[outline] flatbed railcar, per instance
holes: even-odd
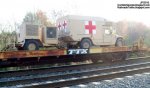
[[[133,50],[127,47],[100,47],[98,48],[82,49],[61,49],[47,50],[43,50],[27,51],[10,51],[0,52],[0,60],[5,60],[13,58],[17,58],[18,59],[22,58],[35,57],[51,56],[58,56],[71,55],[75,55],[90,54],[94,54],[99,53],[99,54],[103,53],[107,53],[120,52],[129,52]]]
[[[55,63],[60,62],[64,62],[64,63],[68,61],[77,61],[92,60],[94,62],[98,62],[98,60],[106,61],[121,60],[125,60],[127,58],[127,54],[134,51],[145,50],[144,48],[140,49],[136,48],[131,48],[127,47],[123,46],[125,47],[95,47],[87,49],[60,49],[48,50],[44,50],[26,51],[12,51],[0,52],[0,65],[2,66],[7,64],[4,63],[8,62],[7,66],[8,65],[12,64],[16,64],[20,63],[23,64],[25,62],[31,61],[30,65],[33,65],[36,61],[36,63],[38,62],[39,63],[43,61],[47,61],[45,62],[48,63],[54,62]]]
[[[58,27],[47,27],[34,24],[27,23],[23,23],[21,27],[20,31],[17,37],[17,42],[15,45],[18,50],[19,51],[14,51],[0,52],[0,64],[4,62],[16,63],[20,62],[23,63],[29,60],[32,62],[39,62],[44,60],[46,61],[51,60],[51,62],[56,62],[56,63],[60,61],[64,62],[69,61],[77,61],[90,59],[94,62],[96,62],[99,60],[106,61],[110,61],[118,59],[124,59],[127,57],[127,53],[130,52],[139,50],[138,47],[131,48],[127,47],[124,46],[124,42],[123,37],[117,34],[116,29],[117,31],[116,25],[115,23],[108,21],[107,20],[94,17],[74,16],[68,16],[58,19],[57,24]],[[40,48],[49,47],[55,47],[53,46],[57,47],[57,49],[51,50],[39,50]]]

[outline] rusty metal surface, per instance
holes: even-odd
[[[31,51],[14,51],[0,52],[0,58],[1,60],[5,60],[13,58],[20,58],[35,57],[50,56],[56,56],[67,55],[67,49],[58,49],[56,50],[45,50]],[[89,54],[100,53],[107,53],[120,52],[124,52],[133,51],[133,49],[128,47],[96,47],[98,48],[93,48],[89,49]]]
[[[64,50],[40,50],[38,51],[14,51],[0,52],[0,59],[4,60],[10,58],[20,58],[33,57],[48,56],[54,56],[65,55],[66,51]]]
[[[94,48],[90,49],[90,53],[105,53],[118,52],[127,51],[131,51],[131,49],[127,47],[103,47],[99,48]]]

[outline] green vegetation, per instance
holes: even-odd
[[[15,31],[11,32],[2,31],[0,34],[0,50],[5,49],[3,48],[8,46],[6,45],[14,44],[16,41],[16,36],[17,36]]]

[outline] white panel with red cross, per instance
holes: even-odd
[[[85,21],[85,34],[96,34],[96,25],[95,21],[90,21],[92,20],[88,21]]]
[[[66,33],[67,23],[67,21],[63,21],[63,22],[60,23],[60,22],[57,24],[58,30],[63,30],[61,29],[65,30]]]
[[[67,25],[67,21],[63,21],[62,25],[64,30],[65,28],[66,30]]]
[[[61,30],[62,26],[60,22],[57,24],[57,29],[60,30]]]

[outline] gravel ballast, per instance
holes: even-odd
[[[116,78],[111,80],[107,80],[96,82],[92,82],[85,84],[81,84],[73,86],[67,87],[65,88],[150,88],[150,71],[149,73],[137,74],[136,74],[132,76],[126,76],[122,78]]]

